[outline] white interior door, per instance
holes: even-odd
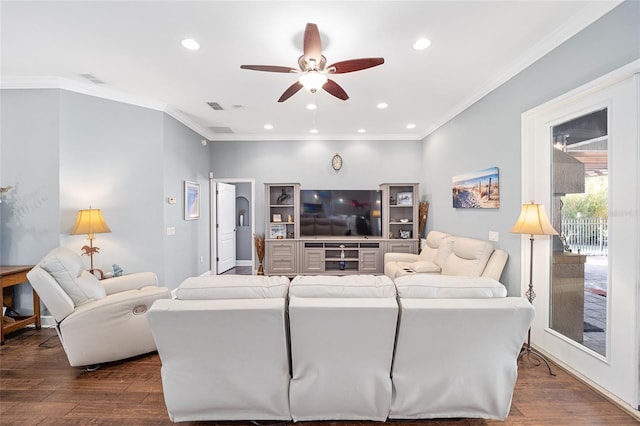
[[[216,185],[216,196],[217,202],[216,207],[216,215],[217,221],[216,225],[217,243],[217,265],[216,272],[220,274],[236,266],[236,239],[235,212],[235,185],[218,182]]]
[[[534,265],[533,280],[538,297],[534,301],[536,315],[532,329],[532,345],[602,389],[637,409],[639,372],[638,366],[639,330],[638,308],[640,275],[638,268],[640,259],[638,173],[639,154],[638,103],[639,96],[638,73],[639,61],[535,109],[523,115],[523,202],[534,200],[546,205],[548,212],[552,204],[551,184],[552,128],[556,125],[591,112],[606,109],[608,117],[609,199],[609,230],[608,237],[609,253],[606,332],[606,351],[601,355],[550,327],[550,275],[552,244],[548,238],[537,238],[534,247]],[[522,282],[527,284],[529,255],[528,238],[523,238],[522,255]]]

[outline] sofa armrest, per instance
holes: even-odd
[[[410,253],[401,253],[389,252],[384,254],[384,263],[395,262],[415,262],[420,260],[419,255]]]
[[[135,290],[150,286],[154,287],[158,287],[157,275],[152,272],[140,272],[102,280],[101,283],[104,287],[107,295],[118,293],[129,290]]]

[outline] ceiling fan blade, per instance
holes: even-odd
[[[321,87],[326,91],[332,95],[342,100],[346,100],[350,98],[345,91],[335,81],[328,79],[326,83]]]
[[[240,68],[250,70],[261,71],[281,73],[295,73],[299,70],[289,67],[279,66],[261,65],[241,65]]]
[[[289,88],[288,87],[278,100],[278,102],[283,102],[288,99],[296,93],[301,89],[303,88],[303,85],[298,81],[294,82]]]
[[[384,63],[384,58],[361,58],[359,59],[354,59],[337,62],[331,65],[326,68],[327,72],[334,74],[348,73],[361,70],[371,68],[380,65]]]
[[[318,28],[316,24],[311,23],[307,23],[305,30],[304,36],[303,47],[303,56],[308,63],[311,58],[318,64],[321,62],[322,56],[322,49],[320,36]]]

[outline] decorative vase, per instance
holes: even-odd
[[[258,268],[257,275],[264,275],[263,262],[265,254],[265,239],[264,235],[260,234],[254,236],[254,241],[259,262],[259,266]]]

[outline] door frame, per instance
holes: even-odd
[[[633,312],[627,313],[631,324],[624,324],[633,330],[633,342],[629,344],[631,348],[633,360],[629,377],[632,395],[627,395],[624,399],[606,388],[597,372],[611,367],[613,363],[621,364],[619,355],[610,340],[619,324],[611,324],[612,301],[608,300],[608,312],[607,355],[603,357],[577,343],[572,341],[549,327],[549,294],[551,245],[548,239],[540,238],[534,246],[534,254],[536,266],[533,279],[540,297],[536,299],[537,313],[532,326],[534,344],[540,352],[576,376],[612,399],[636,416],[639,403],[640,374],[638,366],[639,355],[640,305],[640,272],[636,269],[632,280],[635,284],[635,288],[631,289],[632,296]],[[551,202],[551,168],[550,148],[542,148],[543,141],[551,146],[550,135],[545,130],[558,115],[557,111],[569,111],[576,104],[574,111],[590,102],[598,104],[590,98],[631,78],[635,79],[636,100],[638,96],[638,73],[640,73],[640,60],[636,60],[624,66],[563,95],[547,102],[522,114],[522,186],[521,191],[523,204],[533,199],[548,206]],[[529,257],[528,239],[521,238],[521,265],[527,265]],[[640,259],[637,241],[640,235],[636,235],[636,243],[632,247],[634,253],[627,253],[637,265]],[[528,280],[528,268],[521,267],[522,295]],[[637,234],[640,227],[637,214],[639,205],[635,205],[635,230]],[[639,128],[635,128],[635,142],[637,147]],[[640,155],[636,152],[635,159],[637,169]],[[639,203],[637,198],[635,204]]]
[[[254,178],[215,178],[213,172],[209,172],[209,176],[210,206],[210,254],[211,275],[217,275],[217,264],[216,260],[217,254],[217,235],[216,231],[217,215],[216,183],[220,182],[230,184],[249,183],[251,188],[250,202],[250,225],[254,235],[255,233],[255,202],[256,198],[255,191],[255,185],[256,183]],[[251,265],[255,270],[255,250],[251,250]]]

